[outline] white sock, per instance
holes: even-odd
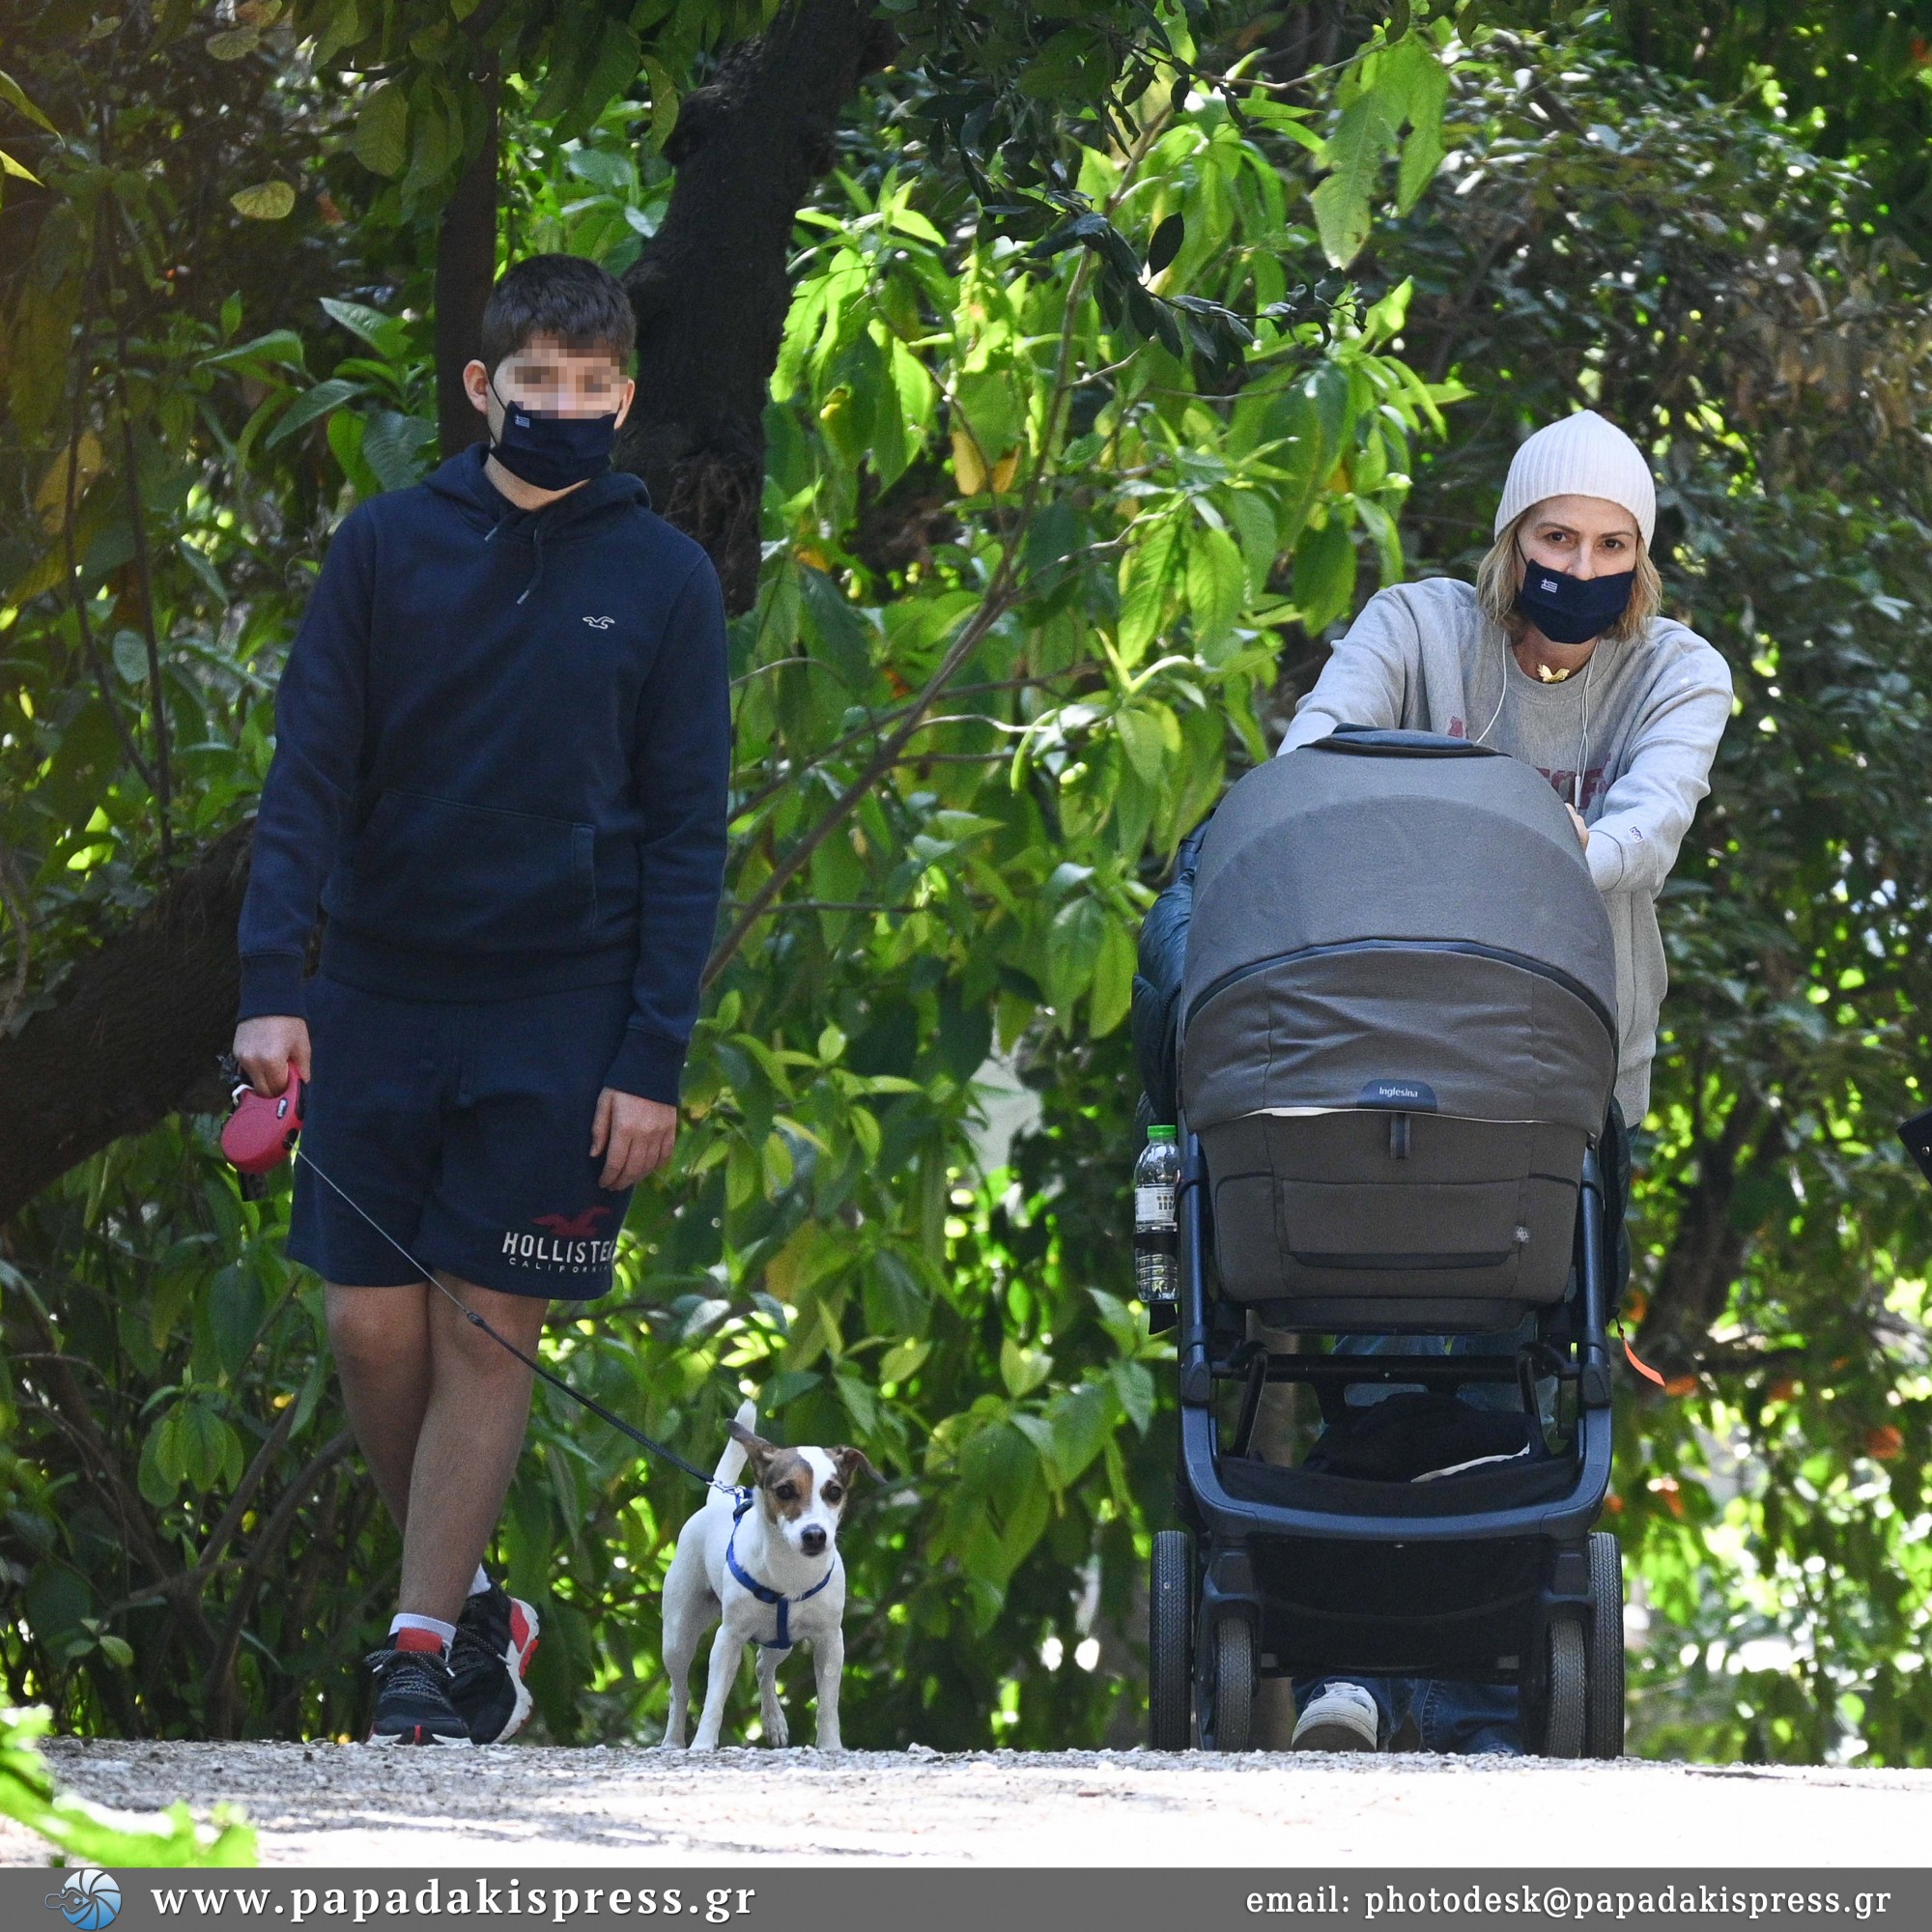
[[[484,1567],[479,1562],[468,1594],[473,1596],[486,1593],[491,1587],[491,1581]]]
[[[392,1637],[401,1631],[412,1630],[428,1632],[439,1637],[445,1651],[449,1648],[456,1634],[456,1625],[416,1613],[398,1613],[392,1620],[389,1633]]]

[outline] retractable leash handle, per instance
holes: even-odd
[[[278,1095],[262,1095],[236,1074],[232,1093],[233,1110],[221,1132],[222,1153],[239,1172],[250,1176],[266,1175],[295,1151],[300,1130],[306,1095],[306,1085],[291,1065],[284,1091]]]

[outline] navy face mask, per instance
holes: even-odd
[[[1618,621],[1629,608],[1634,582],[1634,571],[1584,580],[1525,559],[1525,574],[1514,605],[1550,642],[1575,646],[1594,639]]]
[[[497,396],[504,412],[502,428],[491,451],[509,472],[538,489],[556,492],[589,480],[605,472],[610,466],[617,424],[616,412],[583,418],[538,412]]]

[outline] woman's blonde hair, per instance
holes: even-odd
[[[1480,608],[1512,642],[1521,638],[1529,623],[1515,608],[1520,581],[1520,536],[1541,506],[1532,504],[1504,528],[1479,566],[1476,584]],[[1619,644],[1645,636],[1661,609],[1662,581],[1639,532],[1634,566],[1634,579],[1629,605],[1620,619],[1602,635]]]

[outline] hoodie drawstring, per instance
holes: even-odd
[[[511,507],[494,523],[484,539],[485,545],[493,543],[506,525],[516,522],[527,524],[534,555],[534,569],[531,578],[515,601],[518,606],[525,604],[541,582],[543,575],[543,542],[545,525],[542,519]]]
[[[527,601],[542,581],[544,564],[543,544],[545,526],[541,520],[533,522],[531,528],[531,539],[534,552],[534,570],[529,582],[516,600],[517,605],[521,606]]]

